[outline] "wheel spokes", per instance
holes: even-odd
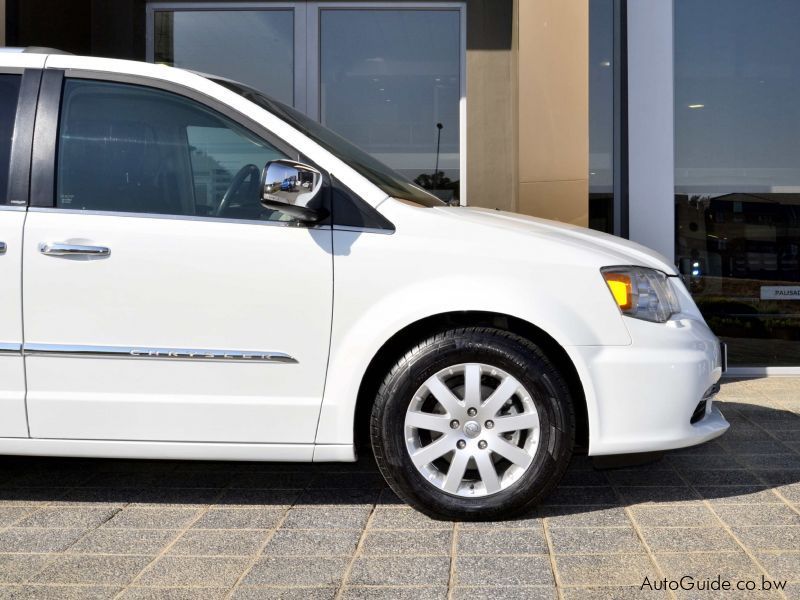
[[[501,490],[501,484],[490,453],[488,452],[482,452],[474,456],[475,460],[481,479],[484,484],[486,493],[491,494]]]
[[[469,452],[456,451],[447,473],[443,487],[444,490],[451,493],[456,493],[464,477],[470,456]]]
[[[519,382],[513,377],[507,375],[486,401],[482,408],[482,412],[488,415],[494,416],[511,397],[516,393],[520,386]]]
[[[415,411],[409,411],[406,415],[405,423],[408,426],[420,429],[442,433],[450,431],[450,420],[449,416]]]
[[[494,429],[498,434],[506,432],[525,430],[539,427],[539,420],[538,415],[535,411],[533,412],[507,416],[499,417],[494,418]]]
[[[481,383],[481,369],[480,364],[470,363],[465,366],[464,379],[464,402],[467,409],[472,408],[476,409],[480,408],[482,402]]]
[[[422,448],[411,455],[412,462],[419,468],[421,468],[441,457],[452,449],[452,441],[446,435],[442,437]]]
[[[433,396],[445,409],[449,415],[456,415],[462,408],[462,404],[449,388],[439,379],[438,375],[433,375],[424,384]]]
[[[491,450],[515,464],[526,469],[532,460],[532,456],[527,452],[521,448],[510,443],[499,437],[492,442]]]

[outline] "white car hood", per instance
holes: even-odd
[[[548,237],[555,241],[560,240],[573,243],[577,242],[587,246],[593,246],[607,254],[620,259],[619,264],[643,266],[654,268],[671,275],[677,274],[674,264],[663,255],[640,244],[611,235],[586,228],[544,219],[502,211],[481,208],[463,207],[441,207],[433,210],[446,212],[449,216],[467,220],[489,226],[499,227],[521,233],[529,232]]]

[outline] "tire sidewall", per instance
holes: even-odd
[[[439,516],[452,516],[473,520],[490,519],[511,515],[533,504],[552,488],[560,477],[571,453],[574,437],[574,418],[567,386],[562,377],[536,346],[520,338],[501,332],[484,331],[472,333],[448,332],[421,345],[419,352],[406,357],[387,378],[379,394],[380,412],[378,418],[380,439],[373,439],[373,444],[380,444],[384,461],[392,472],[389,481],[395,491],[425,512]],[[463,363],[481,363],[497,367],[517,378],[530,393],[538,414],[541,429],[539,443],[532,463],[518,481],[506,489],[488,496],[468,498],[447,493],[427,481],[412,462],[405,443],[405,416],[413,396],[429,377],[449,366]]]

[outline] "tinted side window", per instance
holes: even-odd
[[[11,148],[21,79],[21,75],[13,75],[1,74],[0,79],[0,204],[5,204],[7,200],[8,179]]]
[[[199,103],[176,94],[141,86],[85,80],[67,80],[64,89],[58,141],[56,207],[73,209],[249,219],[278,220],[280,215],[261,206],[258,186],[261,169],[267,161],[285,157],[279,151],[232,121]]]

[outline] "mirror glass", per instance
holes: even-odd
[[[320,172],[310,166],[287,160],[268,161],[263,174],[263,201],[268,202],[274,202],[286,204],[298,207],[309,207],[309,203],[317,196],[322,180]]]

